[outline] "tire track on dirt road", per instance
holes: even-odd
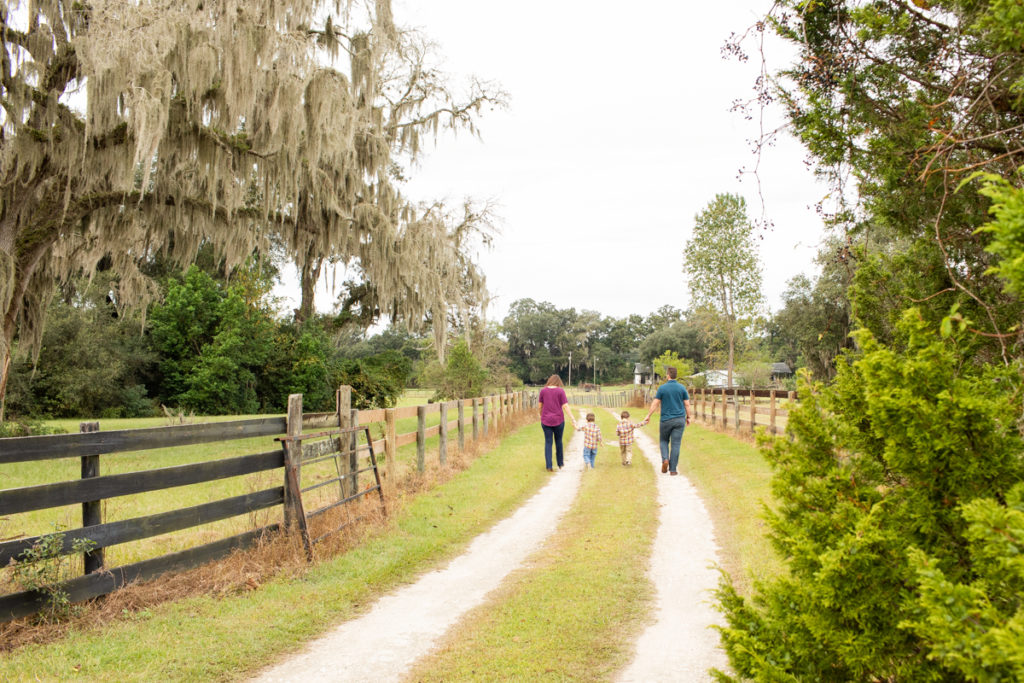
[[[652,553],[649,576],[656,589],[654,621],[638,638],[633,662],[617,677],[620,683],[659,681],[701,682],[713,680],[708,672],[712,667],[727,671],[728,663],[713,625],[725,623],[712,607],[712,591],[717,587],[718,573],[713,567],[718,561],[718,550],[710,517],[694,486],[684,475],[661,474],[660,445],[637,429],[635,444],[656,469],[660,518]],[[681,457],[685,457],[685,437]]]
[[[253,679],[259,683],[290,681],[374,682],[398,680],[420,658],[431,651],[449,629],[466,613],[484,602],[486,596],[545,542],[574,501],[580,485],[582,468],[567,465],[563,470],[552,475],[549,482],[509,517],[475,539],[463,554],[453,560],[444,568],[426,573],[414,583],[384,596],[365,614],[340,625]],[[565,447],[566,454],[582,450],[582,434],[576,432]]]

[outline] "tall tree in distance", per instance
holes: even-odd
[[[733,385],[736,339],[763,305],[761,270],[753,239],[753,227],[747,216],[745,199],[739,195],[719,193],[696,218],[692,236],[685,246],[683,272],[689,286],[692,307],[713,310],[727,336],[727,379],[729,387]]]

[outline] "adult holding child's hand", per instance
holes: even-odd
[[[539,394],[540,415],[545,441],[545,461],[547,471],[553,472],[552,449],[552,442],[554,442],[557,466],[560,470],[564,466],[563,445],[563,436],[566,416],[572,419],[562,381],[558,374],[552,374]]]
[[[688,393],[684,386],[676,381],[677,371],[675,367],[666,366],[665,370],[668,380],[660,386],[645,418],[645,422],[650,420],[651,415],[660,408],[659,438],[662,461],[661,472],[676,476],[681,440],[685,428],[690,422],[690,403]]]

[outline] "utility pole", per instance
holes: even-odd
[[[596,368],[598,359],[595,356],[594,361],[594,383],[596,386]]]
[[[571,386],[571,361],[572,353],[570,350],[568,353],[568,364],[569,368],[568,375],[568,381],[567,383],[570,388]]]

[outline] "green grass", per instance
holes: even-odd
[[[230,680],[243,678],[328,628],[355,615],[380,594],[459,553],[476,536],[513,511],[545,482],[548,476],[537,456],[538,428],[530,424],[507,436],[498,448],[476,460],[472,466],[448,482],[411,500],[384,531],[374,534],[355,549],[317,566],[300,578],[275,580],[252,592],[227,598],[200,597],[159,605],[103,627],[74,631],[52,644],[24,647],[0,657],[0,680],[60,680],[74,675],[90,681],[165,680]]]
[[[435,654],[420,662],[407,678],[418,681],[487,680],[608,680],[628,662],[634,639],[643,627],[654,589],[645,574],[657,522],[657,510],[654,473],[645,459],[629,468],[621,466],[616,446],[602,446],[598,452],[596,469],[584,472],[579,496],[545,547],[532,559],[530,568],[518,571],[487,604],[473,611]],[[595,411],[604,435],[614,434],[614,420],[606,411]],[[572,468],[578,467],[582,453],[566,454]]]
[[[104,522],[120,521],[205,503],[281,485],[282,471],[272,471],[170,489],[108,499],[103,504]],[[270,451],[281,447],[271,437],[255,438],[135,452],[108,454],[101,456],[101,475],[112,475],[235,457]],[[282,510],[276,507],[258,512],[108,548],[105,552],[107,566],[114,567],[176,551],[259,527],[280,520]],[[81,527],[81,505],[71,505],[0,517],[0,540],[27,537]],[[0,490],[75,480],[81,477],[78,457],[0,465]],[[166,418],[103,419],[100,426],[104,431],[168,426]],[[398,477],[417,469],[417,449],[415,443],[402,446],[396,455]],[[326,462],[303,471],[304,482],[330,476],[331,463]],[[426,462],[435,464],[438,459],[439,435],[425,441]],[[416,417],[397,420],[397,434],[415,432],[417,425]],[[59,420],[48,423],[73,432],[78,432],[78,420]],[[197,423],[244,419],[254,416],[196,417]],[[449,432],[448,450],[452,453],[457,446],[457,429]],[[379,438],[383,433],[383,423],[371,425],[371,438]],[[472,442],[471,414],[467,411],[466,445]],[[439,424],[440,414],[427,414],[427,428]],[[6,579],[7,571],[0,568],[0,585]],[[450,411],[449,418],[454,419],[458,413]]]
[[[108,499],[102,505],[104,521],[110,522],[134,518],[178,508],[182,508],[280,485],[282,476],[279,470],[160,491]],[[148,470],[270,451],[281,447],[268,436],[192,446],[113,454],[101,456],[101,475],[109,475]],[[196,545],[196,537],[210,539],[225,536],[274,521],[280,516],[280,511],[272,509],[249,516],[225,520],[201,527],[115,547],[107,550],[108,565],[114,566]],[[0,489],[39,485],[79,479],[81,474],[78,457],[11,464],[0,467]],[[81,505],[71,505],[8,516],[0,519],[0,539],[51,533],[56,528],[68,529],[81,527]],[[103,429],[137,428],[167,425],[166,420],[153,418],[142,420],[112,420],[100,422]]]
[[[698,422],[686,428],[682,442],[678,468],[696,487],[713,521],[717,541],[721,547],[721,562],[739,591],[747,594],[754,581],[783,573],[786,569],[767,537],[767,527],[762,518],[763,505],[773,502],[770,488],[771,468],[756,446],[702,425]],[[643,430],[658,443],[658,413]],[[647,413],[637,408],[635,414],[639,418]]]

